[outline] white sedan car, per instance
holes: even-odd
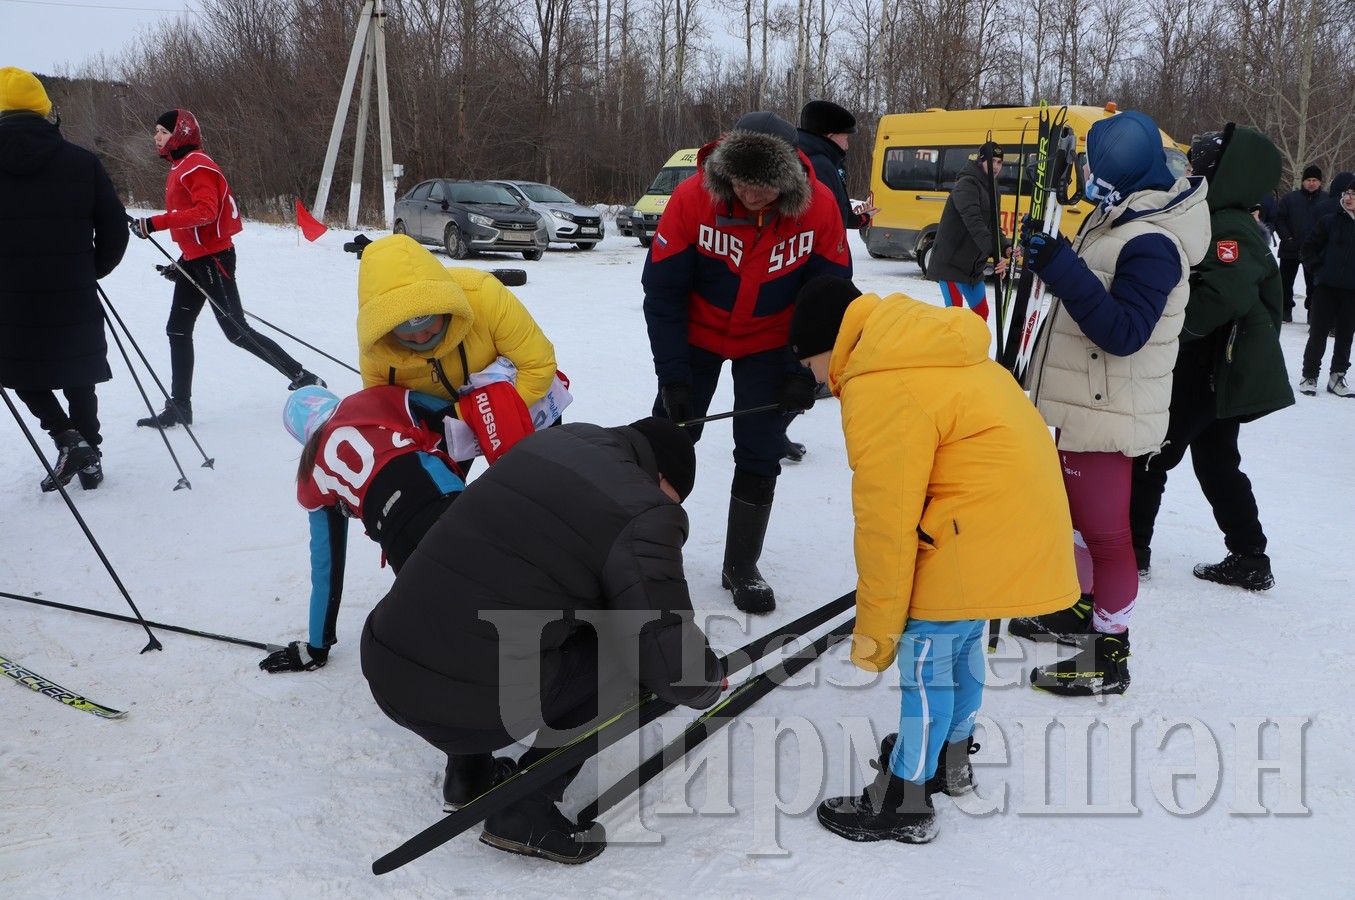
[[[584,250],[590,250],[601,240],[605,232],[601,214],[597,209],[579,204],[558,189],[542,183],[512,180],[497,180],[492,182],[504,187],[525,206],[540,215],[546,225],[550,242],[575,244]]]

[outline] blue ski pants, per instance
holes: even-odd
[[[917,783],[924,782],[935,774],[941,753],[946,743],[965,739],[972,734],[982,699],[985,665],[983,638],[985,622],[981,620],[939,622],[910,619],[898,645],[897,662],[902,693],[898,737],[890,762],[891,771],[898,777]]]

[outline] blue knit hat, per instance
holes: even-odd
[[[1160,131],[1152,118],[1138,111],[1125,111],[1095,123],[1087,134],[1087,162],[1091,172],[1085,191],[1087,198],[1108,208],[1116,205],[1135,192],[1151,189],[1168,190],[1176,181],[1168,168]]]
[[[333,416],[340,401],[336,394],[317,386],[306,386],[293,391],[284,405],[283,418],[285,428],[299,442],[304,443]]]

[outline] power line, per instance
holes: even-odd
[[[127,11],[144,11],[164,13],[185,13],[198,14],[195,10],[183,8],[142,7],[81,3],[59,2],[59,0],[0,0],[2,2],[59,7]]]

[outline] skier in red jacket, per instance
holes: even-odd
[[[175,108],[157,118],[154,139],[159,155],[171,163],[166,183],[165,214],[129,220],[132,234],[144,239],[153,232],[167,230],[182,253],[177,265],[192,279],[191,283],[175,268],[165,272],[175,284],[172,307],[166,328],[171,350],[171,397],[161,414],[137,420],[140,426],[165,427],[192,422],[191,393],[194,362],[192,331],[208,293],[216,318],[227,339],[268,363],[289,379],[289,390],[325,383],[285,352],[273,341],[246,325],[235,275],[236,258],[232,237],[243,229],[239,211],[222,169],[201,149],[200,127],[191,111]]]

